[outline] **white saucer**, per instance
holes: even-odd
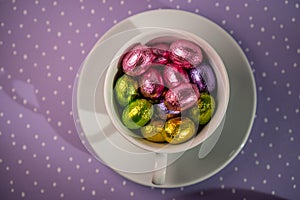
[[[214,23],[203,17],[183,11],[173,10],[155,10],[138,14],[124,20],[113,27],[99,40],[82,65],[75,82],[73,97],[73,112],[79,134],[83,142],[87,148],[98,160],[107,165],[121,175],[135,182],[143,185],[168,188],[181,187],[197,183],[206,179],[212,176],[221,170],[233,160],[238,154],[248,139],[253,122],[256,109],[256,87],[251,68],[243,52],[238,45],[227,32]],[[230,100],[223,131],[218,142],[212,151],[204,159],[196,159],[199,149],[196,147],[181,154],[175,154],[168,157],[169,164],[167,171],[165,184],[161,186],[156,186],[151,183],[152,177],[151,173],[154,163],[154,154],[141,149],[126,141],[115,129],[110,121],[105,109],[103,97],[103,80],[106,69],[114,55],[121,47],[125,42],[138,33],[137,29],[144,27],[154,27],[182,29],[193,33],[201,37],[213,46],[222,58],[227,69],[230,82]],[[119,34],[125,31],[127,34]]]

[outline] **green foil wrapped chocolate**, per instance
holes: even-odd
[[[190,110],[190,114],[193,119],[201,125],[204,125],[208,123],[212,116],[214,112],[215,108],[215,101],[213,97],[210,94],[206,93],[201,93],[197,106],[195,106]]]
[[[136,99],[136,100],[132,102],[127,106],[125,108],[123,111],[122,116],[122,120],[125,126],[130,129],[138,129],[142,127],[147,124],[150,119],[152,118],[153,112],[153,106],[148,100],[144,99]]]
[[[132,78],[125,74],[119,78],[116,83],[114,90],[115,95],[118,103],[123,107],[127,105],[134,100],[139,96],[138,89],[138,82]]]
[[[165,125],[165,129],[164,136],[167,142],[168,142],[171,144],[179,144],[187,141],[193,137],[196,133],[196,128],[194,123],[190,118],[186,117],[175,117],[177,118],[172,118],[167,121]]]
[[[141,132],[144,138],[150,141],[155,142],[164,142],[166,141],[163,135],[165,134],[164,131],[164,121],[162,120],[151,120],[151,122],[147,125],[141,128]]]

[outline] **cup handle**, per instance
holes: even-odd
[[[167,165],[167,154],[163,153],[156,153],[155,157],[155,161],[154,170],[152,178],[152,183],[156,185],[163,185],[165,182],[166,171]]]

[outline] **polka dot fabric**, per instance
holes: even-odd
[[[185,200],[190,199],[279,199],[297,199],[300,195],[300,139],[299,132],[300,110],[300,83],[299,79],[300,69],[300,2],[292,0],[274,1],[244,0],[240,1],[178,0],[104,0],[100,1],[92,0],[51,0],[47,1],[35,0],[24,1],[16,0],[0,1],[0,199],[155,199]],[[111,27],[122,20],[137,13],[160,8],[177,9],[187,11],[204,16],[220,25],[235,39],[244,51],[252,67],[257,86],[258,103],[254,125],[246,145],[234,161],[217,174],[205,181],[191,186],[171,189],[158,189],[142,186],[127,180],[99,162],[89,154],[83,146],[77,134],[72,115],[72,98],[73,84],[80,65],[99,38]]]

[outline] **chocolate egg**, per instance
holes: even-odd
[[[196,128],[194,122],[190,119],[186,117],[175,117],[177,118],[172,118],[167,121],[165,125],[165,129],[164,136],[165,140],[171,144],[177,144],[185,142],[192,138],[196,133]]]
[[[216,86],[216,80],[215,75],[211,67],[208,63],[203,63],[190,70],[189,72],[190,78],[191,76],[191,81],[197,85],[200,91],[201,92],[205,91],[210,92],[214,90]]]
[[[156,57],[151,50],[151,49],[144,45],[137,45],[127,52],[124,56],[122,60],[122,67],[125,74],[132,76],[137,76],[143,74],[150,66],[150,65]]]
[[[182,83],[188,83],[190,82],[188,74],[183,68],[176,64],[169,64],[165,66],[163,72],[163,77],[167,88],[173,88],[181,84]]]
[[[207,93],[201,93],[197,106],[194,106],[190,111],[190,115],[197,123],[198,121],[200,125],[204,125],[208,123],[212,116],[214,112],[215,108],[215,102],[214,97]]]
[[[143,126],[148,123],[148,121],[152,118],[153,112],[153,107],[151,103],[148,100],[144,99],[137,99],[129,104],[123,111],[122,115],[122,119],[123,123],[127,128],[132,129],[137,129]]]
[[[159,118],[163,119],[164,120],[180,115],[181,112],[179,111],[169,110],[166,106],[163,100],[161,101],[157,104],[154,105],[155,109],[154,109],[156,114],[160,117]]]
[[[157,69],[153,68],[150,68],[148,71],[141,75],[140,79],[139,80],[140,91],[143,96],[147,98],[154,99],[158,99],[162,94],[164,90],[164,84],[163,79],[160,73]]]
[[[178,64],[185,68],[192,68],[196,65],[202,62],[203,57],[201,48],[195,43],[191,41],[183,39],[182,39],[174,41],[170,46],[171,56],[171,58],[174,63]]]
[[[153,61],[153,63],[165,65],[165,64],[169,63],[169,57],[170,53],[169,51],[164,49],[165,47],[164,48],[161,44],[159,47],[153,47],[151,48],[153,52],[153,53],[156,57]],[[163,47],[160,47],[161,46]]]
[[[165,95],[164,102],[166,106],[169,110],[182,111],[183,111],[193,106],[197,101],[200,95],[197,86],[194,84],[187,83],[183,83],[173,88],[168,90]]]
[[[132,78],[124,74],[124,75],[117,79],[114,89],[114,93],[116,97],[117,101],[121,106],[125,106],[134,100],[139,96],[138,89],[138,82]]]
[[[157,142],[165,142],[165,139],[163,135],[165,134],[164,131],[164,121],[160,120],[151,120],[151,122],[147,125],[141,128],[141,132],[144,138],[150,141]]]

